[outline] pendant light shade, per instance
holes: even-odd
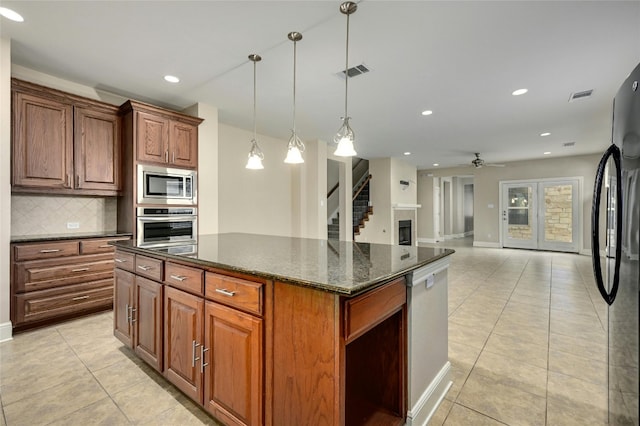
[[[348,81],[349,77],[348,72],[349,32],[349,16],[357,10],[357,4],[353,2],[348,1],[341,4],[339,11],[347,16],[346,46],[345,63],[345,110],[342,124],[334,138],[334,142],[338,145],[334,153],[337,156],[349,157],[357,155],[357,154],[354,148],[354,133],[349,124],[350,117],[348,115]]]
[[[306,149],[303,143],[296,133],[296,50],[297,42],[302,39],[302,34],[298,32],[290,32],[288,35],[289,40],[293,41],[294,49],[293,72],[293,122],[292,133],[288,143],[288,148],[287,155],[284,161],[285,163],[294,164],[305,163],[301,153]]]
[[[251,146],[246,167],[248,169],[258,170],[264,168],[262,162],[264,158],[264,154],[258,145],[256,134],[256,63],[262,60],[261,56],[256,54],[252,54],[247,57],[253,62],[253,137],[251,141]]]

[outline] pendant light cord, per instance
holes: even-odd
[[[296,130],[296,51],[297,43],[294,39],[294,54],[293,75],[293,132],[295,136]]]
[[[256,62],[254,59],[253,64],[253,69],[254,67],[253,74],[253,136],[254,142],[255,144],[256,136]]]
[[[351,14],[347,13],[347,23],[346,40],[346,44],[345,67],[345,112],[344,116],[345,120],[348,117],[347,108],[348,84],[348,78],[349,80],[348,70],[349,46],[349,20]]]

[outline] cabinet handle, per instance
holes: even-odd
[[[200,372],[203,373],[204,373],[204,368],[210,364],[204,362],[204,353],[208,351],[209,350],[208,348],[204,348],[204,344],[200,346],[201,351],[200,355],[201,365]]]
[[[130,310],[131,308],[129,304],[126,304],[127,318],[127,323],[131,324],[131,317]]]
[[[88,267],[83,267],[85,268],[80,268],[72,269],[71,273],[72,272],[79,272],[88,271],[91,269]]]
[[[75,183],[76,188],[79,188],[80,186],[80,176],[78,175],[76,175],[76,185]]]
[[[215,291],[226,296],[232,297],[234,296],[236,292],[234,291],[229,291],[226,289],[220,289],[216,288]]]
[[[131,308],[131,313],[130,322],[132,323],[137,321],[138,320],[133,317],[134,316],[134,312],[138,312],[136,311],[138,310],[132,307]]]
[[[196,348],[201,345],[194,340],[192,342],[192,368],[195,368],[195,365],[196,361],[200,359],[200,357],[197,357],[196,354]]]
[[[114,258],[114,261],[117,263],[126,263],[126,260],[117,258]]]
[[[188,278],[187,276],[171,275],[170,274],[170,278],[174,279],[181,282],[186,280]]]
[[[168,148],[165,152],[165,162],[167,163],[169,162],[168,157],[169,153]]]
[[[91,296],[87,295],[83,295],[85,296],[80,296],[72,298],[73,301],[87,299]]]
[[[142,265],[138,265],[138,268],[144,271],[148,271],[149,270],[153,268],[150,266]]]
[[[99,248],[108,248],[112,247],[111,245],[107,244],[103,245],[100,245]]]
[[[39,251],[41,252],[39,253],[52,253],[59,252],[62,250],[58,249],[43,249]]]

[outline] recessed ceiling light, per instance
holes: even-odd
[[[411,155],[411,152],[404,152],[404,155],[407,156]]]
[[[543,137],[549,136],[551,133],[547,132],[543,132],[545,133],[541,133],[540,136]]]
[[[524,88],[520,89],[518,89],[513,92],[512,93],[513,96],[517,96],[522,95],[528,92],[528,89]]]
[[[5,17],[10,20],[17,22],[22,22],[25,20],[24,19],[21,15],[14,11],[10,9],[4,7],[0,7],[0,15]]]
[[[177,83],[181,80],[179,78],[171,75],[167,75],[163,78],[168,82],[173,83]]]
[[[433,114],[433,111],[429,110],[425,110],[420,113],[424,116],[427,116]]]
[[[439,163],[433,163],[434,168],[435,167],[438,167],[439,165]]]
[[[542,154],[546,155],[550,155],[552,153],[548,151],[547,151]]]

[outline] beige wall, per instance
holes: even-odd
[[[590,218],[594,176],[597,165],[601,154],[595,154],[572,157],[562,157],[507,163],[506,167],[502,168],[492,167],[485,167],[478,169],[463,168],[433,169],[421,172],[420,184],[418,190],[420,194],[419,199],[424,200],[430,195],[428,186],[432,178],[424,175],[428,172],[437,177],[473,175],[474,187],[474,242],[480,245],[499,245],[500,227],[499,181],[550,178],[577,177],[583,177],[582,200],[581,205],[582,209],[583,249],[590,249]],[[433,228],[433,222],[427,224],[423,223],[419,226],[419,238],[428,238],[428,230]]]
[[[12,329],[10,321],[10,268],[9,264],[10,256],[9,248],[11,229],[11,199],[10,176],[10,133],[11,110],[10,83],[11,71],[10,40],[2,38],[0,42],[0,341],[10,339],[12,335]]]
[[[304,164],[289,164],[281,163],[278,167],[289,168],[292,174],[292,236],[298,237],[327,239],[327,205],[326,201],[327,169],[327,147],[325,141],[305,141]]]
[[[418,173],[417,196],[417,204],[422,206],[417,212],[417,234],[419,239],[423,239],[432,242],[435,240],[434,229],[434,207],[433,200],[434,188],[434,178],[424,173]]]
[[[219,148],[218,176],[219,180],[219,199],[218,224],[219,232],[242,232],[288,236],[292,236],[292,173],[290,165],[283,163],[286,153],[286,141],[258,135],[258,142],[265,155],[263,170],[249,170],[245,168],[252,132],[244,130],[220,123],[218,136]],[[205,163],[201,163],[201,167],[206,167]]]
[[[218,152],[218,109],[213,106],[201,103],[197,103],[182,112],[205,119],[198,127],[198,160],[199,164],[198,175],[198,234],[212,234],[218,232],[218,224],[219,176],[217,167],[212,167],[208,165],[217,165],[219,161]]]

